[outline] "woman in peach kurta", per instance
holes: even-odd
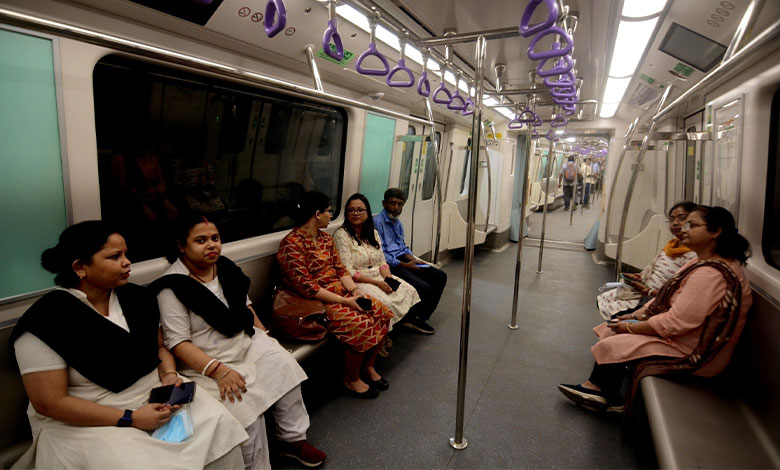
[[[695,375],[709,377],[716,375],[726,367],[746,321],[746,316],[752,302],[751,291],[741,267],[749,255],[749,243],[737,232],[732,215],[723,208],[699,206],[689,214],[683,230],[683,243],[697,253],[698,261],[692,259],[660,291],[658,297],[634,313],[619,317],[620,321],[597,326],[594,330],[600,339],[591,349],[596,363],[589,380],[579,385],[559,385],[559,389],[565,396],[586,407],[620,412],[623,407],[619,391],[626,368],[641,359],[663,359],[668,366],[674,363]]]
[[[361,398],[375,398],[380,390],[386,390],[390,385],[373,367],[378,350],[377,346],[384,342],[393,313],[379,301],[368,296],[356,294],[357,286],[341,261],[331,236],[321,230],[327,227],[333,215],[329,197],[320,192],[312,191],[303,195],[296,216],[296,227],[281,242],[277,256],[285,284],[305,298],[314,298],[323,302],[328,320],[327,329],[346,346],[343,385],[350,395]],[[362,298],[370,301],[370,305],[361,307]]]

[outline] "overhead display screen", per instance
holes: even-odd
[[[134,2],[203,26],[205,25],[217,9],[223,0],[130,0]]]
[[[703,72],[707,72],[718,63],[720,62],[726,51],[727,47],[676,23],[673,23],[658,49],[690,65]]]

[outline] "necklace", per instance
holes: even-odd
[[[188,273],[202,283],[205,284],[211,281],[206,281],[196,274],[191,271]],[[212,265],[212,280],[217,277],[216,276],[216,265]]]

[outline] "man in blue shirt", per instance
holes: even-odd
[[[416,257],[405,243],[403,225],[398,219],[403,209],[406,199],[404,192],[397,188],[390,188],[385,192],[383,203],[384,210],[374,218],[374,225],[382,240],[383,251],[392,274],[406,281],[416,289],[422,301],[412,307],[404,318],[402,325],[424,334],[433,334],[435,330],[427,321],[435,310],[438,304],[447,281],[446,273]]]

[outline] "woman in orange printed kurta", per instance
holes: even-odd
[[[591,349],[596,362],[589,380],[579,385],[559,384],[559,390],[568,398],[588,408],[622,411],[623,407],[619,391],[627,368],[633,368],[642,360],[634,377],[633,392],[642,376],[684,372],[703,377],[711,377],[718,374],[727,366],[745,323],[748,310],[752,303],[751,290],[741,268],[745,263],[750,253],[748,241],[738,233],[733,217],[727,210],[720,207],[697,206],[688,216],[683,229],[682,243],[696,252],[698,259],[690,261],[662,287],[657,297],[634,313],[618,317],[618,322],[599,325],[594,329],[600,340]]]
[[[322,193],[313,191],[304,194],[296,220],[297,226],[282,240],[277,256],[283,275],[284,283],[306,298],[316,298],[325,304],[329,331],[347,346],[345,353],[345,372],[343,383],[349,393],[358,397],[372,398],[378,396],[378,391],[387,389],[389,383],[373,368],[378,346],[384,339],[393,313],[379,301],[367,296],[362,296],[371,301],[371,307],[364,310],[356,303],[360,296],[352,294],[358,288],[341,261],[331,236],[320,230],[330,223],[332,209],[329,198]]]

